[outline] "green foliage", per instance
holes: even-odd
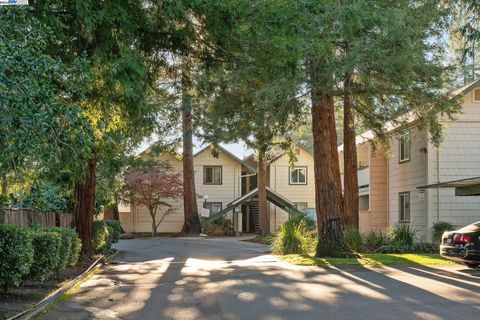
[[[121,225],[119,221],[115,220],[104,220],[106,224],[110,227],[111,227],[112,235],[112,243],[117,243],[119,240],[121,232]]]
[[[406,245],[402,243],[391,243],[380,247],[374,251],[377,253],[386,253],[390,254],[401,253],[399,254],[408,253],[438,253],[439,249],[437,245],[426,243],[418,243],[410,245]]]
[[[64,253],[59,250],[63,247],[62,238],[58,233],[39,230],[32,230],[33,235],[32,237],[32,241],[34,252],[34,259],[30,271],[30,277],[37,279],[43,282],[53,270],[57,269],[61,261],[60,255]]]
[[[365,244],[362,235],[358,229],[354,228],[349,228],[344,231],[344,236],[345,242],[347,246],[351,251],[356,252],[362,252],[365,248]]]
[[[298,225],[303,224],[305,227],[307,231],[312,231],[316,229],[316,223],[307,213],[303,212],[301,213],[295,213],[291,215],[289,221],[288,219],[287,223],[295,225]]]
[[[433,240],[435,243],[439,243],[441,242],[441,238],[444,232],[454,230],[454,225],[448,222],[443,222],[442,221],[434,223],[433,228],[432,226],[433,233],[432,238],[433,236]]]
[[[8,196],[3,194],[0,194],[0,208],[4,208],[7,207],[10,200]]]
[[[7,288],[12,285],[18,286],[28,273],[33,262],[34,253],[32,243],[32,235],[29,230],[9,225],[0,224],[0,282],[6,290]]]
[[[388,244],[389,242],[386,236],[385,236],[380,232],[376,232],[372,231],[364,236],[364,241],[367,251],[372,252],[374,252],[379,248]]]
[[[27,195],[19,199],[19,200],[15,207],[24,208],[31,208],[37,211],[42,212],[53,212],[66,211],[69,207],[69,202],[66,198],[61,196],[61,191],[59,187],[54,185],[51,183],[40,183],[32,187]]]
[[[216,219],[207,225],[205,229],[206,234],[214,236],[223,236],[232,235],[233,231],[232,225],[232,221],[229,219],[227,219],[223,216]]]
[[[280,226],[274,239],[273,244],[272,253],[278,254],[307,253],[311,252],[315,247],[315,240],[308,232],[304,223],[297,224],[297,225],[290,223],[285,223]]]
[[[99,253],[102,252],[108,248],[110,244],[108,243],[109,239],[109,234],[108,225],[102,220],[95,220],[94,222],[93,220],[92,241],[92,247],[94,251]]]
[[[68,266],[72,266],[76,264],[78,260],[79,255],[79,251],[81,246],[80,240],[76,234],[75,230],[71,228],[60,228],[56,227],[54,228],[45,229],[45,231],[54,232],[61,236],[61,243],[59,259],[56,265],[55,269],[59,270],[64,269]]]
[[[414,244],[416,233],[416,229],[415,231],[414,226],[408,223],[400,223],[395,226],[390,226],[387,232],[387,236],[392,242],[396,244],[410,246]]]
[[[16,172],[11,176],[18,180],[31,179],[37,175],[56,175],[67,169],[71,169],[77,165],[80,158],[79,153],[91,143],[88,137],[89,127],[85,120],[77,103],[72,100],[73,96],[80,97],[83,87],[77,79],[86,79],[83,73],[84,61],[80,60],[81,53],[72,58],[68,66],[59,59],[48,54],[48,41],[59,41],[53,31],[31,15],[31,10],[22,6],[2,6],[0,10],[0,55],[2,59],[0,66],[0,107],[2,114],[0,121],[1,132],[0,137],[0,170],[7,173]]]

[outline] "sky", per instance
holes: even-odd
[[[240,142],[238,143],[221,143],[220,145],[230,152],[236,156],[241,159],[251,154],[253,151],[252,149],[248,149],[244,142]],[[156,140],[153,138],[147,141],[143,142],[141,146],[137,149],[135,153],[138,154],[140,153],[149,147],[151,143]],[[207,145],[202,143],[198,138],[194,137],[193,141],[194,145],[194,153],[195,153]]]

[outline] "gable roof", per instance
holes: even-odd
[[[467,93],[480,86],[480,78],[466,84],[466,85],[451,92],[451,98],[461,95],[465,95]],[[364,143],[368,141],[374,137],[373,131],[369,130],[356,136],[356,145]],[[388,122],[385,126],[386,132],[392,132],[399,127],[392,122]],[[408,120],[411,122],[415,121],[412,114],[407,114]],[[343,151],[343,144],[338,147],[338,151],[341,152]]]
[[[219,151],[227,156],[233,160],[239,163],[243,166],[251,173],[256,173],[256,170],[243,160],[242,160],[224,148],[219,145],[214,147],[214,148],[219,150]],[[193,155],[194,158],[200,154],[212,148],[214,146],[211,144],[209,144],[197,152]]]
[[[313,150],[312,150],[308,147],[302,143],[298,143],[294,145],[296,146],[294,147],[299,147],[306,151],[311,155],[313,156]],[[285,155],[285,151],[283,151],[273,157],[272,159],[268,161],[267,165],[268,165],[278,160],[284,155]],[[248,156],[243,159],[246,160],[254,156],[254,154],[253,153]]]

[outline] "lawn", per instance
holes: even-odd
[[[370,266],[393,265],[412,265],[416,264],[427,265],[448,265],[455,264],[454,262],[444,259],[439,254],[385,254],[371,253],[369,254],[361,254],[361,258],[316,258],[311,255],[292,254],[280,256],[281,259],[295,265],[312,266],[317,265],[317,266],[340,265],[365,265]]]

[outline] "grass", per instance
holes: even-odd
[[[444,259],[438,254],[386,254],[373,253],[369,254],[361,254],[361,258],[317,258],[312,255],[289,254],[289,255],[280,256],[281,259],[294,265],[313,266],[348,265],[363,265],[370,266],[393,265],[413,265],[417,264],[424,265],[450,265],[455,264],[454,262]]]

